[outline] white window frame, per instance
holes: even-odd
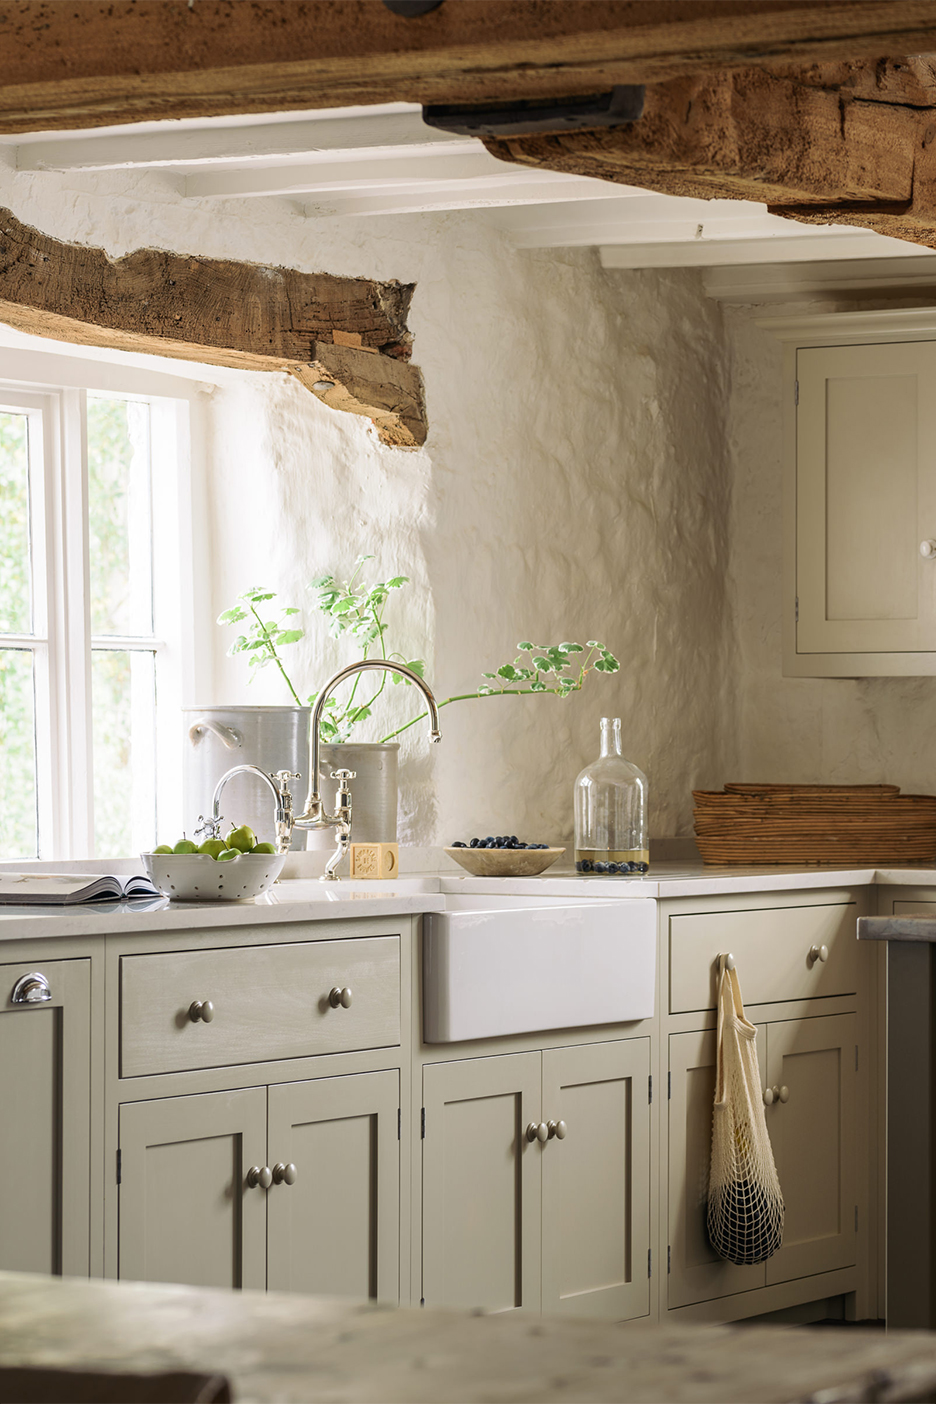
[[[34,655],[38,836],[39,858],[60,860],[132,856],[94,853],[91,703],[91,647],[132,648],[156,654],[156,785],[158,832],[181,832],[183,811],[182,712],[195,687],[195,616],[196,580],[192,520],[192,441],[205,384],[134,367],[0,346],[0,407],[30,415],[30,466],[41,464],[41,483],[31,480],[30,525],[33,548],[33,636],[3,634],[2,644],[29,647]],[[88,393],[148,401],[150,408],[151,461],[153,465],[154,615],[152,639],[90,636],[86,407]]]

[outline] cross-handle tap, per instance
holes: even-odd
[[[223,791],[228,781],[239,773],[250,773],[262,779],[272,791],[275,803],[275,832],[276,850],[278,854],[285,854],[290,846],[294,822],[293,816],[292,797],[289,787],[289,780],[302,778],[300,774],[284,770],[268,773],[253,764],[243,764],[226,771],[216,785],[212,801],[212,813],[209,819],[199,816],[201,828],[195,832],[206,833],[208,837],[218,837],[221,823],[220,802]]]
[[[404,677],[419,688],[425,698],[430,714],[430,741],[437,742],[441,740],[439,710],[433,694],[427,683],[416,672],[404,665],[382,659],[368,659],[347,666],[327,681],[318,695],[310,721],[311,774],[309,790],[303,813],[295,817],[293,822],[296,827],[306,829],[318,829],[331,826],[348,826],[350,838],[350,797],[344,785],[339,793],[337,811],[334,815],[327,814],[319,790],[320,736],[319,727],[325,704],[329,696],[340,683],[360,672],[368,670],[384,670]],[[348,811],[346,817],[342,811],[346,806]],[[345,794],[349,800],[345,806]]]

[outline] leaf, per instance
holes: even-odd
[[[531,683],[530,690],[532,692],[543,692],[547,691],[546,684],[541,681],[535,681]]]
[[[585,650],[577,643],[567,642],[559,645],[559,651],[565,654],[581,653]]]
[[[335,577],[331,574],[327,574],[311,580],[307,588],[311,590],[322,589],[332,584]]]
[[[232,624],[240,621],[248,617],[248,613],[238,606],[236,606],[220,614],[217,619],[217,623],[222,624]]]
[[[512,664],[504,664],[497,671],[497,676],[511,681],[516,680],[516,671]]]
[[[533,651],[535,646],[530,642],[524,642],[526,641],[517,643],[517,649],[525,651]]]
[[[387,589],[396,589],[400,588],[405,584],[409,582],[409,577],[403,576],[394,577],[387,581],[386,584]]]
[[[251,593],[248,597],[254,604],[263,602],[275,598],[274,592],[261,591],[257,591]]]
[[[498,676],[494,673],[490,672],[486,672],[482,673],[483,677],[494,680]]]
[[[486,686],[479,686],[477,694],[479,696],[486,696],[494,694],[495,690]]]
[[[298,614],[301,612],[297,607],[286,607],[283,611],[283,617]]]
[[[603,672],[612,673],[619,671],[620,666],[617,660],[610,660],[602,658],[594,663],[595,670]]]
[[[291,644],[297,642],[304,637],[304,630],[300,629],[296,630],[282,630],[277,633],[275,637],[275,642],[279,645]]]
[[[552,664],[548,658],[541,656],[536,656],[533,660],[534,665],[538,671],[544,672],[548,672],[552,671]]]
[[[604,646],[598,642],[594,640],[588,641],[586,646],[591,649],[600,649]]]
[[[354,598],[346,597],[338,599],[332,607],[332,613],[339,615],[345,615],[354,607]]]
[[[425,678],[425,664],[424,660],[418,659],[413,659],[408,662],[409,669],[423,679]]]

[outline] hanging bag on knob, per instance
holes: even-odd
[[[756,1028],[745,1018],[737,971],[721,956],[718,998],[717,1069],[706,1227],[713,1248],[721,1258],[739,1265],[759,1264],[769,1258],[781,1247],[784,1219],[784,1205],[766,1124],[756,1047]]]

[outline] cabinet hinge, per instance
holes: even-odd
[[[653,1079],[652,1075],[649,1075],[648,1080],[648,1103],[652,1104],[653,1098]]]
[[[668,1100],[671,1100],[672,1092],[672,1075],[671,1071],[667,1073],[668,1090],[667,1094],[668,1096]]]
[[[424,1106],[421,1110],[421,1138],[424,1139],[426,1135],[426,1110]]]
[[[799,617],[799,604],[798,597],[796,597],[795,602],[795,622],[798,623]]]
[[[401,1138],[401,1108],[398,1108],[398,1140],[402,1139]]]
[[[794,402],[798,407],[799,401],[799,383],[797,379],[794,384]]]
[[[648,1278],[652,1277],[652,1249],[648,1249]]]
[[[671,1271],[671,1247],[669,1244],[667,1247],[667,1273],[669,1274]]]
[[[117,1149],[116,1156],[116,1183],[120,1186],[122,1177],[122,1162],[121,1164],[122,1153],[120,1149]]]

